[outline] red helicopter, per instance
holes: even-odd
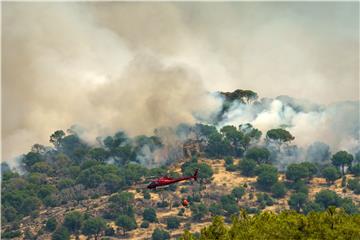
[[[198,169],[196,169],[193,176],[184,177],[176,178],[166,177],[168,176],[161,177],[153,180],[147,187],[149,189],[155,189],[158,187],[174,184],[174,183],[182,181],[194,179],[196,181],[197,181],[198,175]]]

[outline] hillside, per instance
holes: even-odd
[[[166,229],[166,219],[171,216],[179,218],[180,226],[176,229],[169,231],[173,239],[182,235],[185,229],[195,232],[199,232],[203,228],[211,224],[212,218],[210,213],[204,215],[199,222],[192,219],[192,211],[178,204],[174,206],[162,208],[156,208],[156,204],[164,198],[166,201],[179,202],[188,196],[200,186],[195,182],[191,184],[185,183],[179,183],[176,191],[158,190],[150,192],[151,198],[146,200],[140,191],[143,190],[135,186],[131,186],[127,191],[134,194],[134,199],[135,217],[138,227],[142,222],[142,214],[145,208],[150,207],[155,207],[159,223],[150,223],[148,228],[139,228],[127,232],[125,236],[122,235],[121,228],[117,227],[114,221],[108,221],[106,224],[115,230],[115,235],[109,239],[150,239],[155,228],[159,228]],[[230,194],[234,187],[245,186],[245,192],[238,202],[239,208],[259,208],[259,202],[257,202],[257,197],[250,197],[251,193],[255,195],[262,191],[256,190],[256,177],[246,177],[242,175],[238,171],[232,172],[226,170],[226,162],[222,159],[214,159],[200,158],[197,162],[208,164],[214,172],[212,178],[211,183],[205,183],[204,189],[199,192],[201,195],[201,202],[209,206],[213,203],[216,203],[219,196]],[[63,222],[65,215],[70,212],[75,211],[89,214],[93,216],[102,216],[110,206],[109,199],[111,195],[104,195],[96,198],[83,200],[77,202],[71,201],[64,205],[44,208],[39,211],[38,216],[28,217],[23,218],[19,223],[19,228],[21,232],[31,232],[34,236],[39,233],[37,239],[47,239],[51,238],[51,234],[43,231],[45,224],[48,219],[53,217],[59,222]],[[360,195],[355,194],[349,190],[344,193],[341,186],[341,179],[339,179],[333,184],[329,186],[324,178],[318,177],[314,177],[309,182],[309,200],[313,202],[316,194],[322,190],[327,189],[334,191],[343,198],[348,197],[352,199],[356,205],[360,205]],[[288,202],[291,194],[294,191],[289,191],[285,196],[277,199],[269,206],[265,206],[263,211],[272,211],[278,213],[286,209],[290,209]],[[168,167],[175,172],[181,172],[181,162]],[[278,174],[279,181],[284,180],[285,174]],[[178,216],[179,209],[185,209],[183,216]],[[88,237],[80,234],[80,239],[85,239]],[[351,174],[346,176],[349,179],[354,178]],[[189,192],[183,193],[183,188]],[[234,164],[241,160],[236,159]],[[191,204],[197,204],[194,200]],[[21,237],[13,239],[24,239]],[[71,239],[75,239],[74,234]]]
[[[35,144],[28,153],[23,155],[17,169],[12,169],[6,164],[2,164],[2,237],[8,239],[43,239],[64,240],[81,237],[93,238],[97,239],[101,237],[131,239],[164,239],[181,237],[185,229],[197,234],[206,226],[210,224],[214,216],[223,216],[227,224],[231,222],[232,217],[244,213],[257,216],[261,213],[268,211],[280,213],[290,209],[305,215],[314,212],[323,212],[331,207],[335,207],[349,215],[359,215],[360,171],[360,154],[354,155],[344,150],[331,154],[326,144],[317,143],[309,147],[306,160],[297,157],[299,148],[291,143],[295,138],[290,132],[282,128],[270,129],[264,134],[250,124],[242,124],[238,126],[226,125],[219,129],[214,126],[199,123],[194,125],[181,124],[175,128],[157,129],[152,137],[143,135],[132,137],[121,131],[109,136],[97,139],[98,145],[92,145],[83,140],[74,129],[55,131],[50,137],[51,147]],[[154,179],[164,176],[175,178],[182,176],[192,176],[198,168],[198,181],[184,181],[151,191],[145,187]],[[188,200],[189,204],[183,206],[183,199]]]

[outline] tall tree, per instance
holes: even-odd
[[[50,143],[51,143],[57,148],[59,148],[62,140],[64,138],[65,134],[66,133],[62,130],[59,130],[55,131],[50,137],[50,141],[49,139]]]
[[[331,160],[333,165],[337,167],[341,167],[342,173],[343,176],[345,173],[345,166],[351,166],[351,164],[353,160],[353,155],[349,153],[346,151],[339,151],[333,155]]]
[[[289,142],[295,139],[295,137],[291,135],[289,131],[279,128],[277,129],[272,129],[267,132],[266,137],[267,140],[272,140],[277,141],[281,143],[284,143]]]

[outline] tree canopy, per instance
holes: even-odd
[[[200,239],[203,240],[228,239],[237,239],[241,240],[252,239],[277,239],[281,240],[294,239],[337,239],[340,235],[346,239],[356,239],[360,238],[360,215],[350,215],[338,210],[330,209],[325,212],[312,212],[307,215],[300,214],[293,211],[284,211],[279,214],[266,211],[256,215],[250,216],[243,212],[238,216],[233,218],[233,222],[230,226],[226,226],[221,217],[215,217],[211,225],[206,227],[201,230]]]
[[[255,160],[258,164],[265,163],[269,163],[270,151],[267,149],[263,147],[252,147],[246,151],[245,157],[251,159]]]
[[[295,139],[295,137],[290,134],[287,130],[279,128],[275,129],[272,129],[268,131],[267,130],[266,138],[270,140],[273,140],[281,142],[289,142]]]
[[[345,166],[351,166],[351,164],[353,160],[353,155],[345,151],[339,151],[332,156],[331,160],[333,165],[337,167],[341,167],[343,176],[345,173]]]

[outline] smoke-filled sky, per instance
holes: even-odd
[[[85,138],[94,139],[98,135],[111,133],[122,128],[132,135],[151,132],[156,127],[174,125],[181,122],[192,123],[196,121],[194,115],[206,117],[218,109],[222,101],[208,93],[216,91],[231,91],[238,88],[255,90],[261,97],[273,97],[287,95],[323,104],[349,100],[359,101],[359,2],[303,3],[253,3],[245,2],[223,3],[135,3],[125,2],[103,3],[11,3],[2,3],[2,158],[6,160],[25,152],[35,143],[48,144],[49,134],[58,129],[66,129],[76,123],[87,129]]]

